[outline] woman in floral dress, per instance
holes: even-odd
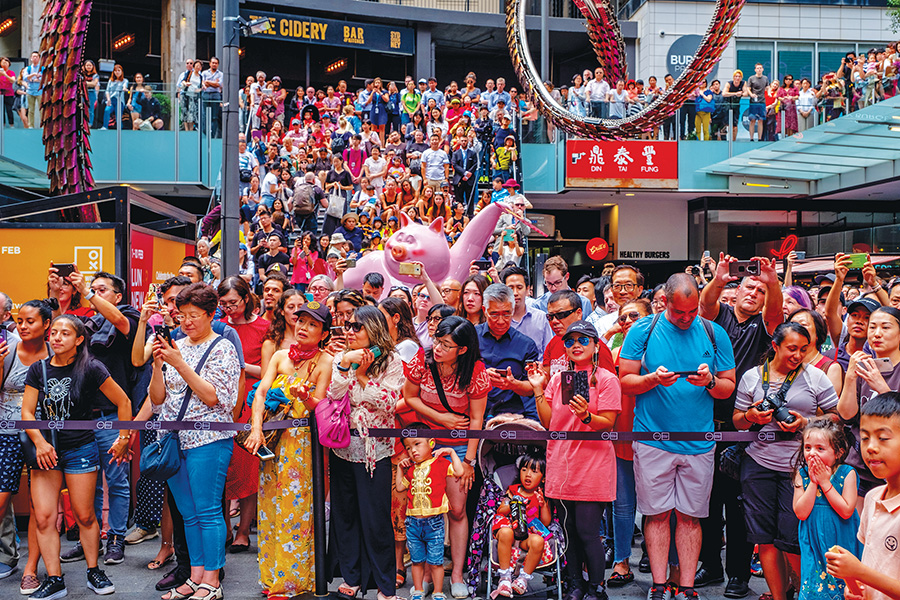
[[[314,590],[314,556],[312,502],[311,441],[309,428],[291,428],[285,430],[271,450],[275,455],[274,459],[262,462],[258,500],[258,534],[260,582],[270,600],[284,599]],[[272,358],[257,390],[252,407],[251,433],[245,443],[247,450],[255,454],[264,441],[262,427],[267,396],[270,404],[280,393],[291,406],[291,418],[311,418],[316,405],[325,395],[329,386],[332,369],[332,357],[321,348],[330,331],[331,316],[327,307],[314,300],[297,309],[296,343],[288,349],[277,351]]]

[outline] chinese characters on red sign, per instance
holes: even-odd
[[[642,141],[636,140],[614,141],[568,140],[567,145],[568,157],[566,175],[566,187],[626,187],[649,188],[677,188],[678,178],[677,142]]]

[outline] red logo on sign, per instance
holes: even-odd
[[[771,250],[772,255],[777,259],[783,259],[789,255],[794,250],[797,245],[798,239],[796,235],[791,234],[785,238],[780,249],[776,250],[775,249]]]
[[[609,245],[604,239],[597,237],[589,240],[586,247],[588,256],[593,260],[600,261],[607,257],[609,250]]]
[[[597,180],[623,179],[628,180],[650,179],[655,180],[676,180],[678,176],[677,143],[671,142],[626,140],[622,141],[569,140],[566,145],[569,158],[566,175],[568,179]]]

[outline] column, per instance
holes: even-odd
[[[43,2],[35,0],[27,1],[21,3],[21,17],[20,21],[21,43],[21,55],[27,61],[32,51],[40,51],[40,39],[41,17],[43,6]]]
[[[430,28],[421,23],[416,26],[415,57],[415,78],[417,79],[430,77],[434,75],[434,67],[432,59],[432,38]]]
[[[172,84],[185,68],[185,61],[190,58],[196,58],[197,5],[195,0],[163,0],[162,7],[161,79],[168,84]]]

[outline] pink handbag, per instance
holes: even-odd
[[[349,423],[350,409],[349,395],[345,394],[341,399],[337,400],[326,398],[319,402],[315,409],[315,415],[319,440],[322,445],[329,448],[344,448],[350,445],[350,427]]]

